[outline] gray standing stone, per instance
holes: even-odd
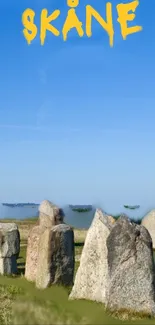
[[[16,256],[14,255],[10,257],[8,257],[0,258],[0,274],[3,275],[7,275],[16,274],[17,272],[17,267]]]
[[[58,207],[49,201],[48,200],[44,200],[41,204],[39,208],[39,225],[42,226],[49,228],[55,225],[57,225],[63,223],[63,211]]]
[[[0,234],[1,232],[0,241],[0,257],[10,257],[13,255],[19,255],[20,249],[20,236],[18,228],[16,224],[14,223],[0,223]]]
[[[108,283],[108,274],[107,251],[106,240],[115,222],[114,218],[105,214],[99,209],[97,209],[91,226],[88,231],[85,242],[80,261],[80,265],[75,278],[75,282],[70,295],[68,299],[82,299],[93,300],[99,302],[105,303],[106,290]]]
[[[113,311],[120,310],[124,310],[132,312],[142,312],[150,315],[155,313],[155,300],[154,277],[154,267],[152,245],[152,240],[147,230],[143,227],[130,222],[128,218],[123,215],[115,224],[107,239],[108,256],[109,278],[109,288],[107,292],[107,300],[106,304],[107,308]]]
[[[17,273],[17,260],[20,250],[20,237],[18,228],[16,224],[12,223],[0,223],[0,274],[4,275],[15,274]]]
[[[38,251],[42,234],[43,234],[46,229],[50,229],[54,226],[63,222],[63,216],[64,218],[63,212],[61,209],[49,201],[45,200],[40,204],[39,209],[39,225],[34,226],[30,232],[28,237],[28,241],[26,259],[25,276],[27,280],[31,281],[35,281],[37,272],[38,262],[39,251]],[[46,248],[47,249],[48,245]]]
[[[46,229],[42,235],[40,239],[39,246],[39,252],[37,269],[36,282],[36,286],[43,289],[48,287],[50,285],[55,284],[59,285],[60,284],[65,286],[69,286],[73,284],[74,268],[74,234],[72,229],[70,226],[63,224],[52,227],[52,229]]]
[[[29,281],[35,281],[36,277],[37,268],[38,262],[38,250],[40,238],[45,228],[44,228],[40,226],[34,226],[30,232],[28,237],[27,250],[26,257],[25,274],[25,278]]]
[[[153,244],[153,248],[155,249],[155,210],[153,210],[149,212],[142,220],[142,224],[149,232],[151,236]]]

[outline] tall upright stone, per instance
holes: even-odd
[[[57,206],[50,202],[51,201],[44,200],[41,204],[39,208],[39,225],[44,227],[49,228],[56,225],[63,223],[63,217],[64,217],[62,209],[61,209]]]
[[[30,232],[28,238],[27,248],[26,259],[25,272],[25,276],[28,281],[35,281],[36,277],[39,250],[38,249],[41,235],[46,228],[44,227],[38,226],[34,226]]]
[[[115,224],[107,239],[108,257],[109,281],[109,287],[107,292],[106,303],[107,308],[113,311],[124,310],[132,312],[142,312],[151,315],[155,313],[155,298],[154,275],[154,268],[152,244],[151,238],[147,230],[143,227],[130,222],[130,221],[126,216],[122,216]]]
[[[17,260],[20,250],[20,236],[18,228],[16,224],[14,223],[0,223],[0,274],[13,274],[17,273]]]
[[[142,223],[141,223],[149,232],[151,236],[153,244],[153,248],[155,249],[155,210],[150,211],[142,220]]]
[[[28,241],[26,259],[25,276],[27,280],[31,281],[35,281],[36,279],[37,268],[38,262],[39,246],[40,240],[42,235],[46,229],[50,229],[54,226],[62,223],[63,221],[63,213],[61,209],[47,200],[44,200],[39,207],[39,225],[34,226],[30,232],[28,237]]]
[[[74,285],[70,294],[69,299],[85,299],[105,303],[106,290],[108,282],[108,274],[107,251],[106,240],[109,235],[115,221],[112,217],[105,214],[99,209],[97,209],[92,223],[87,233],[85,242],[80,261],[80,265],[77,272],[75,279]]]
[[[59,285],[70,286],[73,284],[74,268],[74,233],[71,227],[67,225],[63,224],[59,224],[50,229],[48,227],[41,236],[39,246],[39,251],[37,271],[36,280],[36,287],[44,289],[51,285],[55,284]]]

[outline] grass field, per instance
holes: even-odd
[[[18,261],[18,276],[8,277],[0,276],[0,325],[44,325],[60,325],[67,324],[65,325],[78,324],[85,325],[94,324],[120,324],[121,321],[124,324],[155,324],[155,320],[147,319],[142,316],[138,318],[132,314],[130,319],[126,320],[126,313],[121,314],[123,321],[109,315],[102,304],[98,304],[94,302],[84,301],[68,301],[68,295],[71,288],[66,289],[62,287],[52,287],[45,290],[39,290],[35,288],[35,285],[26,281],[24,277],[27,240],[27,236],[30,229],[36,223],[36,219],[30,219],[32,220],[17,221],[21,235],[21,246],[20,255]],[[75,275],[79,265],[79,261],[87,231],[85,230],[78,230],[74,229],[75,239],[75,257],[76,255]]]

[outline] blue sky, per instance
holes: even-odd
[[[155,64],[155,22],[154,18],[155,4],[154,0],[141,0],[136,12],[134,24],[143,26],[143,31],[129,36],[126,41],[123,41],[117,21],[116,6],[120,1],[112,1],[115,36],[114,37],[114,47],[110,49],[108,37],[105,31],[94,20],[92,38],[79,38],[75,30],[69,33],[67,42],[62,41],[62,35],[57,38],[48,32],[44,47],[40,45],[39,36],[28,46],[22,32],[23,28],[21,18],[23,11],[29,7],[36,11],[36,23],[39,28],[40,11],[46,7],[50,13],[56,9],[60,9],[61,15],[54,26],[61,30],[68,10],[65,0],[34,0],[10,1],[0,2],[1,16],[1,26],[0,94],[0,149],[1,153],[0,166],[0,201],[16,202],[25,201],[40,201],[46,198],[60,204],[68,203],[79,204],[91,203],[99,205],[109,211],[118,212],[124,204],[140,204],[143,211],[155,206]],[[77,12],[81,21],[85,23],[85,4],[90,4],[105,18],[105,7],[106,1],[96,0],[91,1],[81,0]]]

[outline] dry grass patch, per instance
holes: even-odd
[[[3,286],[0,286],[0,323],[1,325],[5,325],[10,324],[11,318],[11,313],[12,301],[12,297],[11,293],[10,293],[8,288]]]
[[[17,302],[13,304],[13,324],[16,325],[43,325],[41,324],[48,325],[70,325],[75,324],[86,325],[88,324],[88,320],[86,318],[82,317],[77,317],[79,318],[73,317],[72,313],[68,313],[58,312],[57,307],[45,301],[44,305],[41,305],[41,304],[37,302],[32,301],[30,302]]]
[[[23,222],[23,224],[20,223],[19,225],[17,222],[18,225],[21,238],[22,241],[28,239],[28,235],[30,231],[34,226],[37,222],[28,224]],[[86,229],[74,229],[74,237],[75,243],[84,243],[86,237],[87,231]]]
[[[0,222],[5,222],[3,223],[11,222],[15,222],[18,226],[22,242],[23,241],[27,241],[28,237],[28,235],[30,231],[34,226],[38,224],[38,218],[30,218],[22,220],[10,219],[6,219],[0,220]],[[86,237],[87,231],[87,229],[74,229],[75,244],[76,243],[84,243]]]
[[[86,238],[87,232],[87,230],[85,229],[74,229],[74,237],[75,243],[84,243]]]
[[[109,315],[116,319],[118,319],[122,321],[140,321],[145,319],[150,320],[152,319],[153,321],[153,317],[150,315],[144,312],[139,312],[139,313],[132,310],[121,309],[117,311],[107,311]]]

